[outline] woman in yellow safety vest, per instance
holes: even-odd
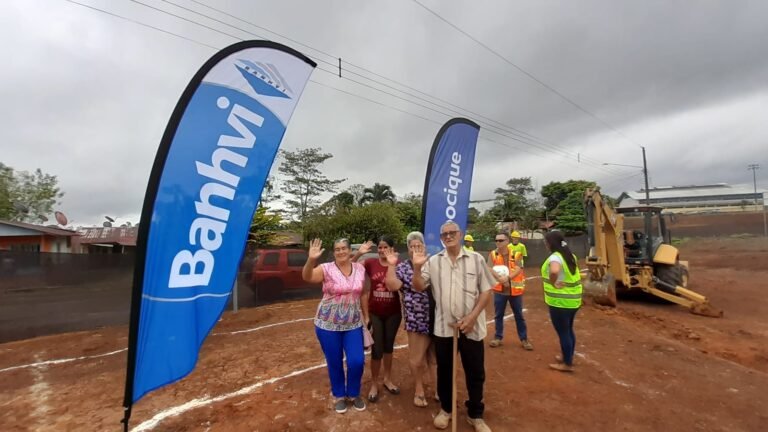
[[[551,321],[559,337],[562,355],[556,357],[557,362],[548,366],[553,369],[564,372],[573,372],[573,359],[576,343],[575,334],[573,328],[574,320],[582,301],[582,291],[581,278],[577,263],[577,258],[570,250],[562,234],[556,230],[545,234],[545,244],[551,255],[546,259],[541,268],[541,274],[543,283],[545,302],[549,307]]]

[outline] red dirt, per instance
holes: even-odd
[[[616,310],[585,306],[576,318],[578,344],[576,372],[570,376],[549,370],[546,366],[557,352],[557,341],[541,297],[541,284],[531,280],[526,296],[527,320],[535,351],[525,352],[513,341],[514,323],[508,322],[506,343],[500,348],[486,348],[486,420],[495,431],[654,430],[697,431],[760,431],[768,429],[768,301],[764,292],[768,275],[768,241],[761,239],[713,239],[688,241],[680,245],[683,257],[691,261],[691,288],[709,297],[713,304],[725,310],[724,319],[702,318],[674,305],[623,301]],[[337,415],[330,408],[327,372],[323,367],[261,386],[245,394],[234,396],[163,419],[153,430],[194,431],[344,431],[381,426],[390,431],[434,430],[430,422],[438,407],[433,403],[425,410],[412,406],[413,385],[407,366],[407,353],[403,348],[395,353],[395,376],[403,391],[398,397],[383,392],[378,404],[369,404],[368,410]],[[0,431],[119,430],[126,355],[121,353],[45,366],[0,371]],[[204,346],[196,370],[187,378],[148,395],[135,406],[131,424],[134,428],[161,412],[198,398],[215,397],[324,362],[310,321],[299,321],[246,333],[210,335]],[[48,360],[105,354],[126,347],[125,326],[0,344],[0,369]],[[213,333],[224,333],[313,316],[316,299],[226,313]],[[465,410],[459,409],[459,430],[471,431],[465,420]],[[460,377],[459,401],[466,396]],[[400,333],[398,343],[405,344],[405,335]],[[366,370],[364,390],[370,381]]]
[[[717,237],[747,234],[759,236],[764,235],[765,225],[763,212],[748,211],[715,213],[709,214],[674,214],[674,221],[667,217],[667,227],[671,232],[673,237],[679,238],[692,237]],[[626,217],[625,222],[625,229],[643,229],[643,219],[639,217]]]

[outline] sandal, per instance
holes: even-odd
[[[397,387],[390,388],[385,382],[384,384],[384,388],[392,394],[395,395],[399,395],[400,393],[400,389]]]
[[[378,394],[378,390],[374,391],[370,391],[367,398],[369,402],[374,403],[376,403],[378,400],[379,395]]]
[[[379,395],[380,394],[371,392],[372,393],[368,393],[368,402],[372,403],[376,403],[379,399]]]
[[[417,395],[415,396],[414,397],[414,405],[421,408],[424,408],[428,406],[428,403],[425,396],[423,395]]]

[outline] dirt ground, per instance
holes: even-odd
[[[764,236],[765,228],[765,221],[763,212],[748,211],[738,212],[729,212],[705,214],[677,214],[667,216],[667,227],[675,238],[721,237],[748,234],[756,236]],[[639,217],[626,217],[625,222],[625,228],[643,229],[643,219]]]
[[[616,310],[587,305],[580,311],[575,324],[578,342],[576,372],[569,375],[551,371],[546,366],[558,351],[557,338],[549,322],[538,279],[530,281],[526,295],[526,318],[535,350],[527,353],[514,340],[514,321],[507,321],[505,344],[499,348],[486,348],[485,418],[494,431],[768,431],[768,296],[765,292],[768,275],[768,240],[756,239],[699,239],[681,243],[682,258],[691,261],[691,288],[709,297],[712,303],[726,312],[722,319],[698,317],[677,306],[635,300],[622,302]],[[380,401],[364,411],[337,415],[330,409],[329,382],[310,319],[318,300],[304,300],[226,313],[204,344],[196,370],[186,379],[149,394],[134,407],[131,429],[138,431],[330,431],[365,430],[432,431],[431,421],[438,408],[433,401],[426,410],[412,405],[413,384],[407,365],[407,347],[395,351],[395,381],[401,385],[402,394],[395,396],[382,391]],[[120,430],[121,405],[125,371],[127,331],[124,326],[66,334],[0,344],[0,431],[95,431]],[[459,409],[459,431],[469,431],[464,409]],[[460,377],[459,401],[467,394]],[[400,332],[397,343],[405,345],[405,335]],[[364,389],[368,388],[369,376],[366,369]]]

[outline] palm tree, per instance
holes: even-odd
[[[375,183],[372,188],[365,188],[363,192],[363,196],[360,200],[360,204],[362,205],[369,202],[385,202],[385,201],[393,203],[396,199],[396,197],[392,190],[390,186],[385,184]]]

